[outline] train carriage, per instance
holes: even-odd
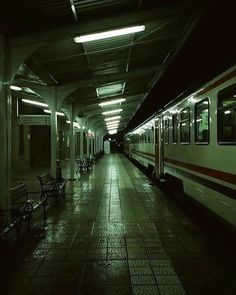
[[[175,180],[181,190],[214,212],[219,216],[231,224],[236,225],[236,66],[230,69],[195,91],[190,96],[178,98],[170,103],[134,130],[125,136],[126,147],[125,151],[129,156],[137,161],[144,166],[155,171],[156,177]]]

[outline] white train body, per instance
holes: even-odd
[[[170,175],[179,181],[182,185],[184,192],[208,208],[222,218],[231,224],[236,225],[236,65],[202,87],[187,97],[183,97],[175,100],[169,104],[133,131],[126,135],[125,151],[129,156],[148,168],[153,168],[157,177],[165,177]]]

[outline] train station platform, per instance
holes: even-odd
[[[150,180],[130,162],[125,156],[118,154],[106,155],[95,164],[91,172],[83,175],[73,182],[68,183],[65,199],[59,199],[49,208],[47,221],[42,224],[42,218],[33,219],[34,226],[30,232],[24,233],[18,242],[1,245],[0,294],[41,294],[110,294],[141,294],[145,295],[158,294],[162,295],[205,294],[236,294],[236,261],[235,240],[222,232],[218,235],[214,233],[205,232],[168,197],[156,187],[150,184]]]

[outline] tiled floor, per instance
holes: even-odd
[[[160,191],[151,185],[147,178],[123,156],[118,154],[106,156],[97,162],[92,172],[81,177],[73,183],[68,184],[66,199],[57,200],[52,202],[46,223],[42,225],[42,217],[39,212],[32,222],[36,224],[31,231],[22,233],[19,243],[5,244],[1,245],[0,294],[101,294],[159,294],[164,295],[201,294],[236,294],[236,243],[229,235],[212,236],[203,232],[168,198]]]

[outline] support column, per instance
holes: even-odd
[[[50,107],[51,111],[51,173],[53,177],[56,177],[56,169],[57,151],[57,113],[56,115],[57,107],[57,103],[56,88],[52,86],[51,91]]]
[[[89,158],[90,152],[90,140],[87,136],[87,158]]]
[[[98,151],[100,154],[101,150],[101,138],[99,134],[98,136]]]
[[[83,146],[83,121],[81,118],[80,123],[80,159],[83,160],[83,153],[84,155]]]
[[[94,133],[94,155],[96,155],[96,133]]]
[[[91,155],[93,158],[94,154],[94,138],[93,137],[89,140],[91,140]]]
[[[104,136],[102,136],[101,139],[101,151],[104,151]]]
[[[11,134],[12,126],[11,122],[12,112],[12,101],[10,87],[10,71],[11,57],[9,53],[9,49],[7,47],[6,41],[4,36],[0,36],[0,164],[0,209],[5,210],[9,209],[11,201],[10,199],[11,177],[11,141],[12,139]],[[9,214],[5,214],[0,212],[0,224],[7,223],[9,218],[10,218]]]
[[[71,108],[70,121],[71,119],[70,130],[70,179],[68,179],[72,181],[75,180],[75,132],[73,124],[75,115],[74,108],[72,104]]]

